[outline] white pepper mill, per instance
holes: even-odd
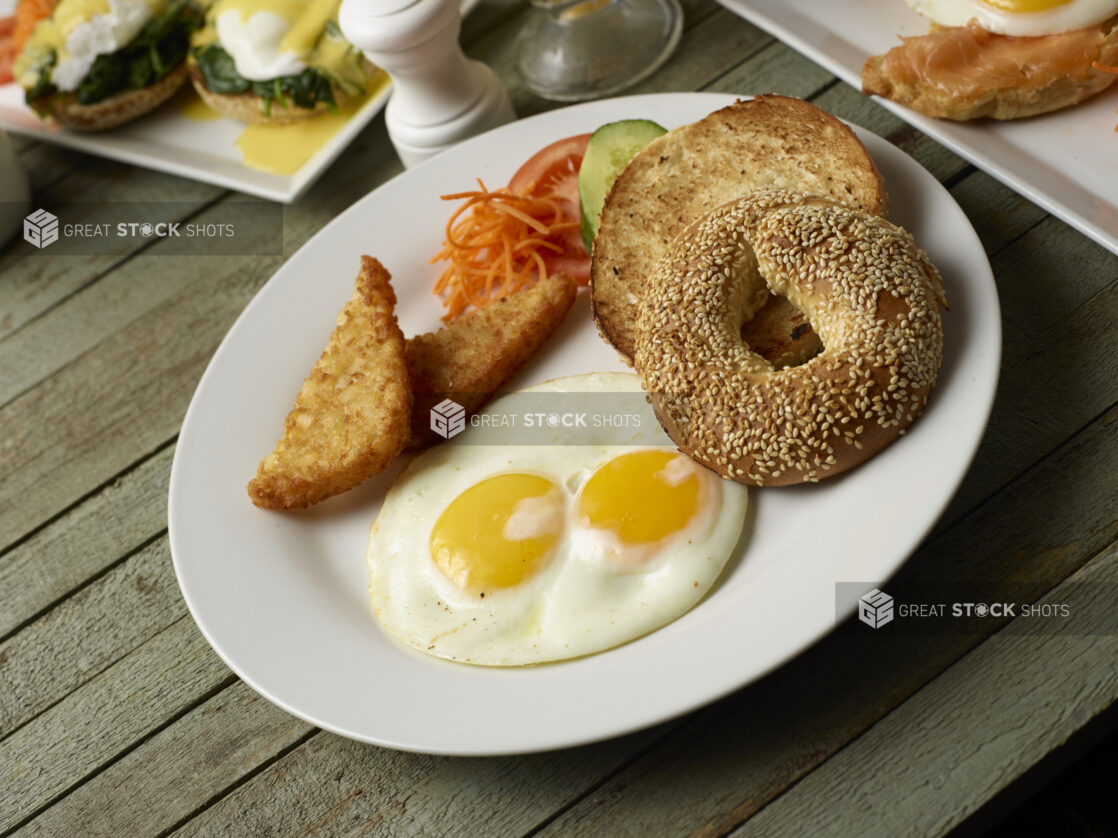
[[[458,40],[461,22],[458,0],[343,0],[338,18],[343,35],[372,62],[389,74],[394,87],[385,112],[388,134],[405,167],[409,167],[469,137],[516,119],[506,91],[490,67],[465,57]]]

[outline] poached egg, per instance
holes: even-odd
[[[130,43],[150,20],[165,6],[165,0],[61,0],[48,18],[37,25],[13,68],[13,75],[24,88],[31,89],[38,79],[38,70],[48,51],[54,50],[55,62],[51,70],[50,82],[61,92],[75,91],[87,75],[98,56],[110,54]]]
[[[322,71],[340,84],[361,87],[366,79],[360,64],[360,53],[343,39],[336,25],[341,0],[216,0],[207,11],[207,26],[196,34],[193,44],[200,46],[216,42],[230,55],[240,76],[251,81],[265,81],[300,74],[309,67]]]

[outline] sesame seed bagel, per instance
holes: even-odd
[[[763,191],[723,205],[685,228],[652,274],[638,319],[634,362],[658,418],[680,450],[724,476],[746,484],[772,486],[818,481],[853,468],[894,441],[919,415],[935,382],[942,356],[942,330],[939,308],[946,305],[938,272],[906,231],[877,216],[831,200],[785,191]],[[800,365],[777,370],[741,339],[741,327],[772,293],[782,295],[807,314],[823,342],[823,352]]]

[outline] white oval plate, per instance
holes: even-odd
[[[983,248],[963,212],[939,183],[905,154],[874,135],[858,131],[885,177],[893,220],[909,228],[943,272],[951,309],[944,315],[945,353],[938,387],[913,430],[861,468],[821,485],[751,491],[750,533],[714,590],[689,614],[644,638],[596,656],[530,668],[487,669],[449,663],[406,650],[381,633],[367,602],[366,539],[384,491],[398,468],[305,513],[259,511],[248,500],[244,486],[273,444],[302,381],[321,352],[340,308],[350,296],[361,253],[378,256],[393,274],[401,326],[407,335],[436,328],[441,309],[430,290],[438,268],[426,262],[439,246],[451,206],[439,194],[469,188],[477,176],[493,187],[504,184],[522,161],[551,141],[621,118],[647,118],[673,128],[733,102],[729,95],[688,93],[629,97],[564,108],[517,122],[477,137],[397,177],[359,201],[317,234],[276,273],[234,324],[203,375],[183,424],[172,471],[169,501],[170,541],[178,579],[191,613],[209,642],[239,676],[273,702],[310,723],[354,739],[409,751],[469,755],[520,753],[581,744],[642,728],[706,704],[764,675],[824,635],[853,610],[854,602],[835,603],[836,581],[881,581],[893,574],[925,536],[962,480],[985,428],[994,395],[1000,359],[1000,312],[994,282]],[[509,390],[566,374],[626,368],[594,330],[584,292],[559,335],[510,383]]]

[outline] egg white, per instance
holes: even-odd
[[[1022,37],[1036,37],[1061,33],[1096,25],[1118,13],[1118,0],[1072,0],[1064,5],[1036,12],[1017,13],[1001,9],[977,0],[905,0],[910,7],[941,26],[952,27],[965,26],[972,18],[987,32]]]
[[[217,39],[233,59],[238,73],[247,80],[263,81],[300,74],[307,66],[300,55],[282,50],[281,46],[290,26],[280,15],[267,11],[256,11],[246,20],[242,20],[241,12],[236,9],[229,9],[216,17]]]
[[[708,483],[707,504],[683,537],[668,541],[663,550],[646,562],[612,561],[606,533],[579,526],[573,511],[578,490],[595,469],[618,456],[647,446],[676,450],[649,411],[628,445],[441,445],[415,458],[392,486],[371,529],[367,560],[371,573],[370,598],[379,623],[395,638],[428,654],[460,662],[494,666],[525,665],[586,655],[617,646],[661,627],[690,610],[710,589],[735,551],[745,519],[747,488],[694,466]],[[430,558],[429,541],[433,525],[447,505],[463,491],[493,475],[512,471],[546,475],[564,491],[568,512],[564,529],[554,557],[542,571],[518,586],[487,592],[484,597],[458,588],[441,573]],[[521,392],[615,392],[622,389],[640,391],[639,378],[627,373],[601,373],[558,379]],[[484,413],[499,414],[506,410],[508,396],[492,404]]]
[[[112,53],[131,42],[154,15],[152,3],[147,0],[109,0],[109,12],[92,16],[65,33],[65,50],[58,57],[51,74],[51,81],[60,91],[67,92],[75,90],[88,74],[98,56]]]

